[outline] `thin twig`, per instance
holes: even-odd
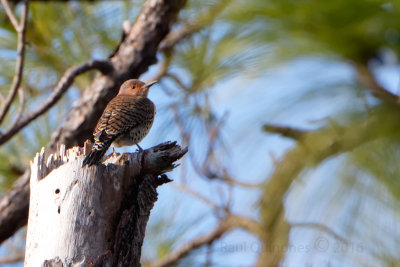
[[[162,43],[160,50],[164,51],[173,48],[178,43],[182,40],[198,32],[202,29],[210,25],[214,22],[216,18],[229,4],[232,0],[220,0],[219,2],[213,5],[208,9],[198,15],[193,21],[187,22],[181,27],[177,30],[169,33]]]
[[[175,74],[169,73],[168,72],[163,76],[171,78],[175,83],[185,91],[189,91],[189,87],[188,87],[185,85],[183,83]]]
[[[206,204],[210,206],[215,210],[222,210],[223,208],[218,205],[214,202],[196,191],[185,185],[181,184],[182,185],[172,185],[176,188],[184,192],[189,194],[194,197],[200,200]]]
[[[10,253],[9,255],[1,257],[0,260],[0,265],[10,264],[20,262],[24,260],[25,252],[24,250],[18,250],[18,251]]]
[[[25,106],[25,95],[24,90],[21,86],[18,91],[19,97],[19,105],[18,109],[17,116],[14,122],[9,128],[14,128],[17,123],[21,120]]]
[[[305,130],[302,130],[296,128],[269,124],[264,124],[263,127],[263,131],[267,132],[272,133],[280,134],[282,136],[293,139],[298,141],[299,140],[306,134],[309,132]]]
[[[171,50],[167,50],[169,51],[163,51],[163,59],[159,65],[159,69],[157,73],[154,77],[148,80],[153,80],[160,81],[167,73],[169,67],[171,63]],[[172,96],[172,94],[170,91],[166,90],[165,86],[160,87],[162,88],[167,95]]]
[[[9,5],[7,0],[1,0],[1,2],[3,6],[8,17],[16,31],[19,32],[20,30],[20,26],[14,14]]]
[[[54,150],[56,145],[61,143],[71,147],[83,142],[90,136],[97,122],[98,118],[108,102],[115,96],[115,88],[128,78],[134,77],[138,77],[144,72],[156,61],[156,54],[160,42],[170,30],[169,26],[173,24],[178,13],[185,3],[185,1],[179,0],[159,0],[155,1],[147,1],[134,28],[130,33],[132,37],[123,44],[121,48],[112,59],[114,63],[114,67],[115,71],[110,75],[101,75],[92,81],[91,85],[87,87],[75,106],[71,109],[65,122],[60,125],[57,130],[52,135],[52,139],[47,146]],[[20,177],[14,185],[24,182],[17,190],[10,191],[0,199],[0,243],[10,236],[21,227],[26,224],[27,220],[29,196],[29,178],[30,172],[28,168],[23,177]],[[4,203],[2,211],[1,204]]]
[[[290,223],[290,225],[292,228],[296,227],[311,228],[319,230],[324,232],[330,235],[336,239],[337,240],[345,244],[349,244],[349,241],[345,239],[345,238],[338,234],[333,230],[327,226],[323,224],[319,223]]]
[[[25,105],[25,95],[24,90],[21,86],[18,91],[19,95],[19,106],[16,121],[15,119],[15,124],[17,124],[20,120],[22,117]],[[12,128],[14,127],[9,127]]]
[[[186,243],[179,248],[172,252],[168,254],[164,257],[158,260],[143,265],[146,267],[159,267],[170,266],[176,263],[181,259],[182,259],[194,250],[201,247],[201,246],[210,244],[217,240],[227,233],[236,228],[241,228],[249,231],[252,233],[257,233],[261,227],[258,223],[247,218],[233,215],[229,215],[219,222],[218,226],[211,231],[207,234],[198,237]]]
[[[159,267],[170,266],[176,263],[187,255],[194,250],[204,245],[210,244],[221,237],[232,229],[233,225],[228,217],[220,222],[216,228],[208,233],[209,234],[202,235],[186,243],[176,250],[168,254],[164,258],[143,265],[146,267]]]
[[[262,185],[262,183],[251,183],[240,181],[231,177],[228,173],[226,169],[225,171],[224,169],[223,174],[220,178],[217,179],[227,182],[229,184],[244,187],[250,189],[260,189]]]
[[[64,74],[57,84],[53,92],[37,109],[32,111],[28,113],[23,117],[16,123],[5,132],[4,134],[0,135],[0,145],[4,144],[7,141],[23,128],[27,125],[32,121],[44,113],[56,103],[67,90],[71,85],[76,77],[81,74],[85,72],[93,69],[97,69],[104,73],[108,73],[112,71],[112,65],[107,61],[101,61],[93,60],[86,63],[81,64],[77,66],[69,68]]]
[[[232,214],[228,215],[233,224],[234,225],[239,228],[243,229],[254,235],[260,237],[263,233],[263,228],[261,224],[257,221],[256,220],[238,215]]]
[[[365,87],[371,90],[373,95],[377,97],[386,101],[397,103],[398,103],[400,99],[400,96],[397,95],[387,90],[387,89],[380,85],[371,71],[368,67],[368,66],[358,64],[360,65],[355,65],[356,71],[357,69],[358,78],[359,82]]]
[[[15,98],[16,94],[21,83],[23,73],[23,69],[25,53],[25,39],[27,20],[29,4],[29,0],[25,0],[22,12],[21,21],[21,25],[15,25],[18,35],[18,39],[17,50],[18,54],[17,59],[15,70],[15,74],[13,80],[11,88],[5,102],[2,106],[0,112],[0,124],[4,119],[8,112],[12,102]],[[7,11],[8,4],[6,0],[2,0],[3,5]],[[17,22],[13,22],[14,18],[16,21],[15,17],[10,16],[12,13],[8,14],[13,24]]]
[[[205,162],[201,167],[193,158],[193,157],[189,155],[189,159],[191,162],[194,169],[199,175],[207,177],[209,179],[213,179],[226,182],[232,185],[236,185],[248,188],[260,188],[261,184],[259,183],[248,183],[237,180],[231,177],[225,169],[221,175],[210,171]],[[175,123],[177,124],[181,135],[183,144],[189,143],[191,139],[191,133],[185,129],[184,124],[181,117],[180,117],[177,109],[177,105],[174,104],[169,106],[173,113]],[[214,143],[214,141],[219,132],[221,125],[219,122],[213,130],[209,137],[211,139],[210,143]],[[209,149],[207,153],[208,155],[210,150]],[[224,114],[223,119],[226,118]]]

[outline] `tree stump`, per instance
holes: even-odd
[[[140,266],[141,249],[150,212],[157,198],[156,187],[170,181],[164,173],[170,171],[177,166],[174,162],[179,159],[187,152],[187,148],[182,149],[176,142],[166,142],[139,153],[111,155],[102,165],[81,168],[83,158],[89,151],[89,145],[85,144],[84,148],[74,147],[66,151],[65,146],[61,146],[56,153],[47,156],[44,147],[31,164],[30,195],[30,203],[26,247],[25,266]]]

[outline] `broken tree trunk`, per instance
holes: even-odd
[[[44,149],[37,154],[31,166],[30,195],[30,204],[26,247],[25,266],[140,266],[141,249],[150,212],[157,198],[156,188],[160,185],[170,181],[164,173],[170,171],[178,165],[173,164],[187,152],[187,148],[183,149],[174,142],[167,142],[141,152],[131,154],[113,155],[99,166],[81,168],[83,157],[88,151],[88,144],[83,148],[75,147],[66,151],[64,145],[55,153],[47,156]]]

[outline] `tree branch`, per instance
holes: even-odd
[[[148,69],[148,67],[156,62],[156,55],[159,44],[169,31],[171,24],[175,21],[177,13],[185,4],[186,0],[148,0],[145,4],[136,22],[113,56],[109,59],[115,70],[114,74],[111,78],[103,75],[96,78],[93,82],[84,92],[74,108],[70,112],[66,122],[53,135],[50,146],[53,150],[57,144],[65,144],[69,147],[77,145],[83,145],[84,141],[88,139],[92,139],[92,132],[107,103],[116,95],[119,87],[125,80],[138,77]]]
[[[92,133],[96,123],[106,105],[117,92],[119,85],[128,78],[138,77],[156,60],[155,56],[157,51],[158,45],[168,32],[178,12],[186,2],[185,0],[149,0],[145,4],[143,9],[135,25],[131,30],[127,37],[116,52],[114,56],[110,59],[115,71],[113,73],[112,78],[108,75],[99,75],[93,82],[84,92],[74,108],[72,108],[66,121],[53,135],[52,139],[48,146],[55,150],[58,144],[65,144],[68,148],[77,145],[83,145],[84,141],[92,138]],[[6,194],[0,201],[0,242],[11,236],[17,230],[27,222],[29,191],[29,182],[25,182],[28,183],[16,192],[12,191]],[[16,183],[23,183],[26,176],[29,178],[29,170],[23,176],[19,178]]]
[[[264,244],[271,244],[271,239],[267,238],[274,233],[276,224],[280,214],[282,214],[284,198],[292,183],[300,174],[304,169],[313,167],[318,165],[329,157],[350,151],[355,148],[369,141],[382,137],[395,136],[399,134],[400,114],[397,106],[389,106],[385,105],[375,109],[368,118],[358,122],[349,123],[346,127],[341,127],[340,129],[326,128],[308,132],[291,150],[284,155],[265,185],[261,200],[261,218],[263,227],[265,231],[265,237]],[[266,249],[260,255],[259,262],[265,262],[274,257],[273,252]]]
[[[0,134],[0,146],[6,142],[27,125],[52,107],[70,87],[76,77],[81,74],[85,72],[93,69],[97,69],[104,73],[108,73],[112,72],[112,65],[107,61],[101,61],[93,60],[86,63],[83,63],[77,66],[69,68],[64,74],[57,84],[53,92],[37,109],[30,112],[23,117],[22,118],[18,117],[14,124],[3,134]]]
[[[0,241],[3,241],[15,233],[18,229],[26,224],[27,220],[29,205],[29,183],[30,171],[26,171],[24,175],[18,179],[9,192],[0,199]]]
[[[262,130],[263,128],[263,131],[271,133],[276,133],[284,137],[290,138],[298,141],[299,140],[306,134],[308,133],[308,131],[297,129],[298,128],[288,127],[270,124],[264,124]]]
[[[221,207],[211,200],[204,196],[198,192],[192,189],[184,184],[180,184],[182,185],[175,185],[174,187],[181,191],[186,193],[200,200],[215,210],[223,209]]]
[[[18,32],[20,31],[20,26],[17,19],[16,18],[14,14],[9,5],[7,0],[1,0],[1,2],[8,17],[13,26],[17,33]]]
[[[290,226],[293,228],[297,227],[306,228],[310,228],[322,231],[330,235],[336,239],[337,240],[345,244],[349,244],[349,241],[348,241],[343,237],[335,232],[335,231],[331,229],[327,226],[323,224],[319,223],[290,223]]]
[[[24,260],[25,251],[24,250],[20,250],[13,252],[6,256],[1,257],[0,260],[0,265],[3,265],[16,263]]]
[[[373,95],[383,100],[393,103],[398,103],[399,101],[399,96],[387,90],[379,84],[374,76],[368,68],[367,66],[358,64],[359,65],[355,65],[356,71],[357,69],[358,78],[359,82],[365,87],[371,90],[372,90]]]
[[[21,21],[20,25],[17,24],[16,19],[9,7],[6,0],[2,0],[2,3],[6,11],[6,12],[14,26],[16,30],[18,35],[18,39],[17,50],[18,54],[16,63],[15,72],[11,88],[0,110],[0,125],[7,114],[10,107],[15,97],[22,80],[23,73],[23,69],[25,53],[25,39],[27,20],[29,5],[29,0],[25,0],[22,12]]]
[[[220,0],[219,2],[213,5],[208,9],[198,15],[194,20],[187,22],[182,26],[178,30],[170,32],[161,45],[161,50],[166,51],[171,49],[178,43],[182,40],[190,36],[204,28],[210,25],[216,18],[231,2],[231,0]]]
[[[258,223],[251,220],[247,218],[242,217],[233,215],[229,215],[221,221],[220,221],[216,228],[208,233],[209,234],[202,235],[186,243],[179,248],[172,252],[168,254],[164,257],[156,261],[143,264],[144,267],[159,267],[170,266],[175,264],[181,259],[182,259],[194,250],[202,246],[210,244],[217,240],[227,233],[236,228],[242,228],[246,230],[259,231]]]

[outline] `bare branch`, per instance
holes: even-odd
[[[373,95],[383,100],[390,102],[398,103],[400,99],[399,100],[399,96],[387,90],[379,84],[374,76],[368,68],[367,66],[363,65],[355,65],[358,75],[358,79],[361,84],[372,91]]]
[[[319,223],[290,223],[290,225],[293,229],[295,227],[310,228],[318,230],[325,232],[333,237],[339,241],[345,244],[349,244],[349,241],[348,241],[343,237],[327,226],[323,224]]]
[[[228,215],[226,218],[221,221],[215,229],[206,234],[198,237],[186,243],[179,248],[160,259],[150,263],[143,264],[143,266],[148,267],[159,267],[170,266],[176,263],[187,255],[194,250],[204,245],[212,244],[212,243],[220,238],[227,233],[236,228],[253,229],[254,226],[252,221],[246,218],[232,215]]]
[[[18,39],[17,50],[18,54],[16,63],[15,72],[11,88],[7,97],[0,110],[0,124],[4,119],[7,114],[10,107],[15,97],[22,80],[24,60],[25,54],[25,39],[27,20],[29,5],[29,0],[25,0],[22,12],[21,25],[15,25],[18,35]],[[7,11],[8,4],[6,0],[2,0],[3,5]],[[7,13],[8,15],[13,14],[10,9],[11,14]],[[13,20],[11,15],[10,20]],[[17,22],[14,20],[13,24]]]
[[[15,233],[18,229],[26,224],[28,216],[29,202],[29,183],[30,171],[29,169],[22,177],[20,177],[10,190],[0,200],[0,242],[6,239]]]
[[[267,132],[280,134],[282,136],[290,138],[298,141],[299,140],[306,134],[308,133],[308,131],[297,129],[298,128],[288,127],[270,124],[264,124],[263,127],[263,131]]]
[[[155,77],[150,80],[159,80],[163,77],[168,75],[171,78],[177,82],[180,82],[177,77],[167,72],[169,66],[171,61],[171,57],[172,51],[175,45],[184,39],[185,39],[200,31],[202,29],[208,26],[213,23],[218,15],[227,7],[231,0],[221,0],[221,1],[212,6],[208,9],[200,14],[195,18],[192,21],[184,23],[178,30],[171,31],[162,42],[159,50],[164,54],[165,60],[163,61],[159,71]],[[182,83],[178,84],[183,88],[185,88]],[[170,94],[169,91],[165,93]]]
[[[254,235],[259,237],[263,232],[263,228],[261,224],[259,222],[249,218],[237,215],[231,214],[228,215],[234,226],[245,230]]]
[[[176,188],[184,192],[189,194],[194,197],[200,200],[206,204],[210,206],[215,210],[219,210],[222,209],[221,207],[211,200],[194,190],[187,186],[183,184],[179,185],[172,185]]]
[[[169,266],[174,264],[194,250],[204,245],[212,244],[215,241],[223,236],[223,235],[236,228],[242,228],[252,233],[259,233],[260,229],[261,229],[259,223],[247,218],[234,215],[229,215],[220,222],[216,228],[207,234],[200,236],[185,244],[176,250],[172,252],[163,258],[159,260],[145,264],[143,265],[146,267],[158,267]]]
[[[7,15],[13,26],[17,33],[18,32],[20,31],[20,26],[17,19],[16,18],[14,14],[9,5],[7,0],[1,0],[1,2],[4,8]]]
[[[207,177],[209,179],[214,179],[226,182],[231,185],[235,185],[244,187],[248,188],[252,188],[256,189],[261,187],[261,183],[249,183],[243,182],[233,178],[224,168],[222,174],[210,171],[206,161],[201,167],[196,161],[194,161],[193,157],[189,156],[191,162],[194,169],[199,175]],[[191,132],[186,130],[182,119],[178,111],[176,104],[173,104],[168,107],[173,111],[174,120],[178,127],[182,140],[183,144],[189,143],[191,138]],[[209,142],[208,155],[212,151],[216,138],[219,134],[222,124],[223,120],[224,122],[225,114],[220,121],[213,128],[209,130]]]
[[[175,75],[171,73],[166,72],[165,76],[170,78],[180,87],[185,91],[189,91],[189,88],[183,84],[183,82]]]
[[[9,255],[1,257],[0,260],[0,265],[10,264],[22,261],[24,260],[25,252],[24,250],[19,250],[15,252],[14,252]]]
[[[398,133],[399,117],[399,113],[396,107],[389,109],[378,109],[370,116],[364,120],[350,123],[345,127],[336,128],[326,127],[313,131],[305,135],[301,142],[297,143],[291,150],[287,152],[277,164],[273,173],[267,179],[260,202],[261,206],[261,217],[265,232],[265,236],[274,235],[275,227],[277,219],[283,210],[283,202],[286,194],[295,179],[300,175],[303,170],[317,165],[332,156],[350,151],[367,142],[382,137],[394,136]],[[270,258],[274,258],[273,251],[269,251],[265,248],[260,255],[259,261],[262,262]],[[266,238],[265,243],[271,244],[271,240]],[[285,238],[282,234],[280,238]],[[279,260],[282,255],[278,255]]]
[[[148,80],[155,80],[160,81],[167,73],[168,67],[170,66],[171,60],[171,53],[169,52],[163,52],[164,58],[161,63],[158,71],[157,74],[150,79]],[[171,95],[171,93],[163,87],[161,88],[169,95]]]
[[[160,43],[168,33],[172,24],[176,20],[177,12],[185,5],[186,0],[147,0],[136,22],[113,56],[109,59],[115,70],[113,77],[103,76],[97,77],[93,82],[83,93],[77,104],[70,112],[67,121],[52,136],[51,147],[54,149],[57,143],[63,143],[70,147],[76,145],[83,145],[85,140],[92,138],[92,132],[107,103],[116,95],[119,87],[126,79],[134,78],[138,77],[147,70],[149,66],[157,62],[156,54]]]
[[[217,4],[213,5],[208,9],[200,14],[193,20],[184,24],[184,25],[177,30],[170,32],[161,45],[161,50],[165,51],[171,49],[178,43],[182,40],[190,36],[204,28],[210,25],[216,18],[229,4],[232,0],[220,0]]]
[[[158,45],[170,30],[170,26],[174,21],[178,12],[185,4],[184,0],[152,0],[146,2],[139,18],[123,43],[116,52],[114,57],[109,60],[113,63],[114,70],[113,75],[99,75],[85,91],[70,112],[67,121],[52,135],[53,137],[48,146],[55,149],[58,143],[65,144],[68,148],[77,145],[81,145],[92,136],[93,129],[106,105],[117,92],[114,88],[118,88],[120,84],[128,78],[139,77],[149,66],[155,62]],[[28,205],[29,195],[29,181],[29,170],[24,175],[17,180],[17,184],[27,182],[17,191],[10,191],[0,199],[0,243],[10,236],[17,230],[27,222]]]
[[[243,187],[251,189],[260,189],[262,185],[262,183],[249,183],[237,180],[238,179],[235,179],[228,174],[226,170],[224,170],[224,174],[219,178],[218,179],[226,182],[229,184]]]
[[[93,60],[74,67],[69,68],[64,74],[62,78],[60,79],[51,95],[35,110],[30,112],[20,119],[7,130],[4,134],[0,135],[0,145],[4,144],[18,132],[32,121],[44,113],[54,105],[69,88],[77,76],[87,71],[95,69],[99,69],[104,73],[108,73],[112,71],[112,65],[107,61],[101,61]]]
[[[21,120],[25,106],[25,95],[24,90],[21,86],[18,91],[19,95],[19,104],[17,116],[14,122],[9,128],[14,128],[18,123]]]

